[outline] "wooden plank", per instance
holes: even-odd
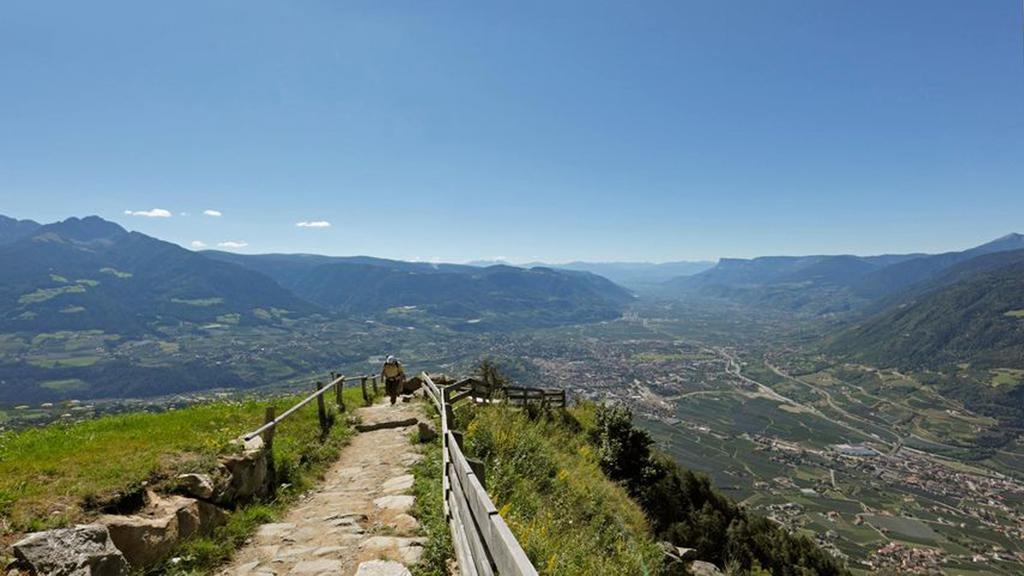
[[[476,570],[481,576],[493,576],[493,568],[477,523],[473,516],[466,499],[466,495],[458,476],[454,476],[451,484],[453,497],[452,502],[453,516],[464,529],[466,538]]]
[[[460,521],[456,519],[449,522],[452,535],[453,545],[460,575],[465,576],[478,576],[475,565],[472,561],[468,543],[465,534],[465,530]],[[451,496],[453,500],[447,503],[450,508],[455,508],[454,496]]]
[[[446,473],[443,477],[443,492],[444,514],[445,518],[449,520],[451,513],[448,502],[448,498],[450,491],[450,482],[449,478]]]
[[[465,390],[451,397],[451,399],[447,402],[450,404],[454,404],[466,398],[473,396],[473,390]]]
[[[476,476],[468,475],[459,479],[463,484],[467,502],[482,538],[490,549],[492,540],[494,536],[491,529],[490,517],[499,513]]]
[[[538,574],[505,522],[499,514],[490,516],[492,537],[490,541],[491,546],[490,551],[499,573],[503,576],[538,576]]]
[[[322,392],[324,387],[322,382],[316,381],[315,386],[317,393],[317,398],[318,420],[322,435],[326,436],[329,428],[325,402]]]
[[[473,472],[467,460],[456,442],[450,442],[450,447],[452,467],[450,472],[463,488],[464,497],[469,507],[485,541],[489,542],[491,536],[490,525],[488,521],[489,516],[499,513],[479,480]]]
[[[269,427],[263,434],[264,447],[267,452],[271,453],[273,449],[274,432],[275,432],[274,427]],[[271,405],[266,407],[265,412],[265,423],[269,423],[274,421],[276,417],[276,411],[274,406]]]

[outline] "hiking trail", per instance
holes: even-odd
[[[400,403],[393,406],[384,403],[358,409],[356,413],[365,431],[357,433],[315,488],[300,498],[279,522],[262,525],[246,545],[237,552],[231,564],[218,573],[224,576],[317,575],[326,574],[348,576],[408,576],[408,568],[419,559],[425,539],[418,536],[419,522],[408,513],[415,502],[411,492],[413,477],[409,468],[422,457],[410,438],[410,432],[415,431],[417,419],[426,419],[418,402]]]

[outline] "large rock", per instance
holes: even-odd
[[[691,560],[696,553],[696,549],[676,546],[669,542],[663,541],[658,543],[665,555],[666,562],[673,564],[681,564],[685,561]]]
[[[411,576],[410,571],[402,564],[396,561],[382,560],[370,560],[359,564],[357,571],[355,576]]]
[[[106,527],[97,524],[33,533],[13,545],[14,554],[19,564],[36,574],[62,576],[121,576],[129,573],[129,568],[124,556],[112,543]]]
[[[209,500],[213,498],[215,491],[214,481],[208,474],[202,474],[190,473],[177,476],[179,490],[186,495],[198,499],[205,500]]]
[[[723,574],[716,565],[705,561],[696,560],[691,562],[688,569],[693,576],[720,576]]]
[[[165,558],[181,541],[197,534],[205,534],[226,521],[226,512],[209,503],[181,496],[160,497],[151,492],[147,496],[147,506],[135,515],[108,515],[101,517],[100,522],[106,526],[114,545],[119,549],[132,567],[138,569],[152,566]]]
[[[269,461],[261,437],[257,436],[246,442],[238,440],[242,448],[240,453],[221,457],[220,462],[225,478],[216,489],[213,500],[222,505],[234,506],[267,496],[271,490],[272,479],[269,470]]]

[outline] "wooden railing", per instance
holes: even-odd
[[[246,441],[262,435],[266,448],[271,449],[273,442],[274,431],[279,424],[307,404],[315,400],[317,401],[318,419],[322,434],[326,435],[329,430],[330,421],[326,404],[325,395],[332,390],[335,392],[335,402],[339,412],[346,412],[344,393],[345,383],[359,381],[361,388],[364,405],[369,405],[378,392],[378,384],[379,376],[341,376],[331,371],[330,376],[331,380],[326,386],[320,381],[315,382],[315,391],[285,411],[279,416],[275,415],[276,410],[274,406],[268,406],[265,413],[265,424],[241,437]],[[372,386],[372,396],[366,385],[369,381]]]
[[[465,379],[445,387],[437,387],[427,373],[420,376],[424,383],[425,391],[440,415],[442,432],[444,510],[451,532],[460,574],[464,576],[533,576],[537,572],[486,492],[483,464],[466,457],[463,451],[462,434],[452,428],[455,403],[465,399],[487,402],[506,402],[524,405],[534,402],[544,405],[565,407],[566,392],[528,388],[495,388],[475,379]]]
[[[566,391],[559,389],[547,389],[511,386],[494,386],[474,378],[466,378],[446,387],[444,391],[448,403],[452,405],[466,398],[472,398],[477,401],[492,402],[507,402],[511,404],[522,406],[534,404],[550,407],[566,408]]]

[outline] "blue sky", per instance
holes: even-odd
[[[178,244],[238,242],[244,252],[310,252],[460,261],[501,257],[513,260],[669,260],[785,254],[938,251],[961,248],[1024,228],[1024,54],[1020,0],[825,1],[497,2],[178,1],[161,3],[6,0],[0,10],[0,213],[45,221],[95,213]],[[155,209],[172,212],[167,218],[125,214]],[[331,227],[298,227],[296,223],[322,221]]]

